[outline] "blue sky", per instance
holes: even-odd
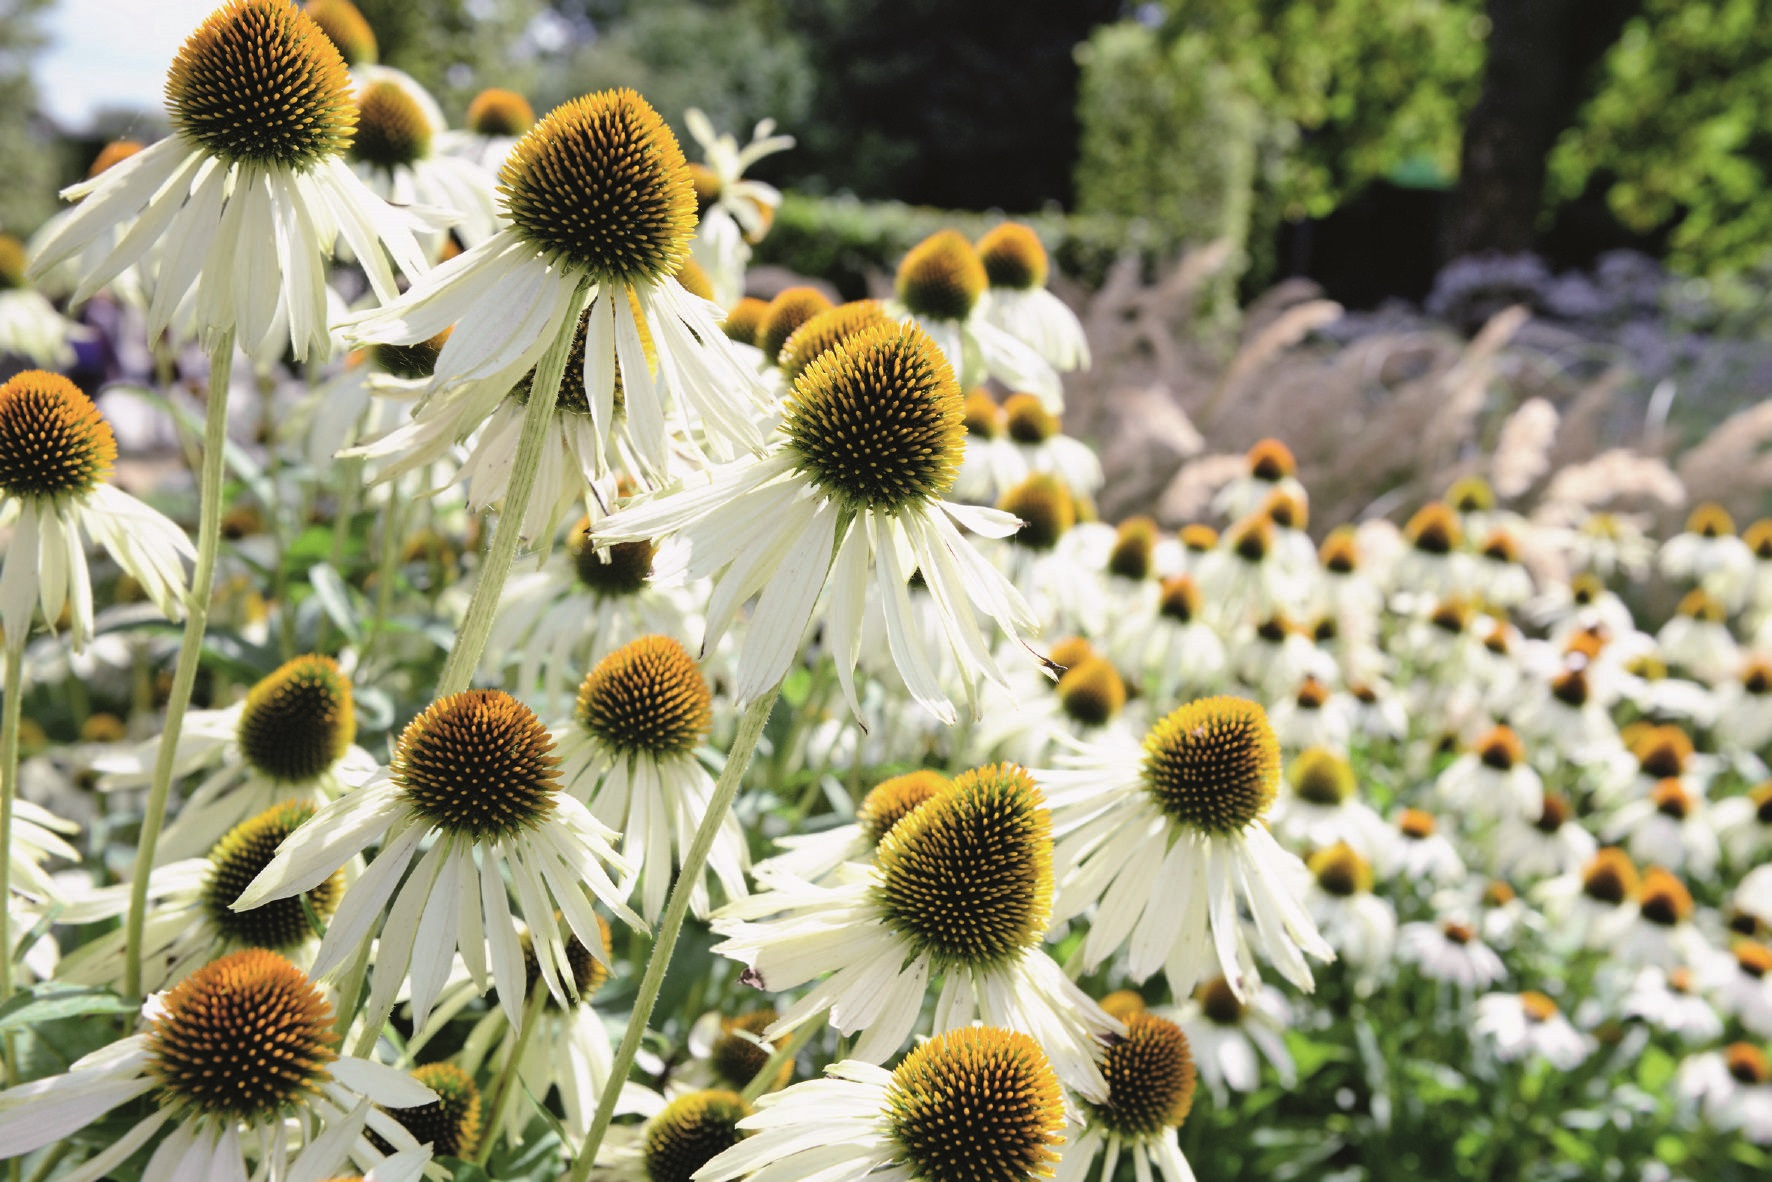
[[[43,110],[67,130],[83,131],[94,112],[109,107],[160,109],[165,73],[182,42],[218,4],[220,0],[59,0],[44,18],[44,30],[52,42],[34,62],[33,71]]]

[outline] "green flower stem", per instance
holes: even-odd
[[[153,776],[139,838],[126,923],[126,952],[123,994],[130,999],[141,997],[143,938],[150,875],[155,861],[155,852],[168,807],[177,747],[200,663],[219,550],[229,385],[235,335],[232,328],[221,333],[210,351],[207,401],[199,481],[199,522],[195,566],[186,605],[186,623],[165,716]]]
[[[25,637],[8,638],[5,647],[5,674],[3,718],[0,722],[0,799],[0,1004],[13,996],[13,934],[10,923],[11,859],[14,807],[19,769],[19,747],[23,690],[22,664]],[[13,1039],[9,1031],[0,1043],[3,1056],[5,1085],[10,1086],[17,1082]]]
[[[489,636],[503,588],[519,543],[523,517],[539,472],[540,461],[567,362],[591,279],[582,278],[569,305],[571,312],[563,321],[557,336],[538,363],[531,396],[525,410],[518,448],[494,536],[481,567],[478,583],[435,692],[438,699],[468,689]]]
[[[682,855],[680,870],[670,892],[657,938],[638,989],[636,1000],[590,1129],[569,1177],[569,1182],[587,1182],[595,1162],[597,1151],[612,1119],[614,1109],[647,1028],[687,912],[691,895],[705,868],[713,842],[732,805],[781,688],[779,682],[750,705],[741,720],[710,803],[690,845]]]
[[[503,1126],[503,1112],[514,1096],[521,1060],[540,1020],[541,1012],[550,997],[546,982],[537,980],[531,987],[521,1018],[521,1025],[514,1044],[489,1094],[482,1126],[484,1132],[474,1159],[475,1164],[484,1167],[490,1159],[493,1146]]]
[[[774,1048],[770,1056],[741,1092],[741,1098],[750,1104],[767,1091],[784,1063],[794,1058],[811,1037],[824,1024],[820,1020],[812,1019],[803,1023],[792,1032],[786,1040]]]

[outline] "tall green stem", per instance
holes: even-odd
[[[650,1020],[696,884],[700,881],[714,840],[731,807],[781,688],[779,683],[750,705],[742,718],[708,808],[687,851],[682,854],[680,870],[669,895],[660,929],[641,981],[634,1006],[588,1134],[571,1173],[569,1182],[586,1182],[595,1163],[597,1151],[613,1117],[615,1107]]]
[[[541,456],[590,280],[582,279],[570,304],[571,311],[551,346],[538,363],[522,425],[517,453],[493,538],[479,572],[479,579],[460,631],[441,676],[435,696],[441,698],[467,689],[486,645],[506,578],[520,541],[524,514],[538,475]]]
[[[170,693],[132,874],[130,902],[126,922],[126,955],[123,993],[129,998],[141,996],[142,946],[150,874],[154,865],[156,848],[167,810],[180,735],[200,663],[219,549],[229,384],[235,336],[231,329],[221,333],[211,349],[205,424],[199,479],[199,524],[195,565],[186,606],[186,624]]]
[[[484,1167],[490,1158],[493,1147],[503,1128],[505,1109],[513,1097],[522,1059],[540,1021],[541,1013],[550,996],[546,983],[538,980],[530,988],[530,993],[521,1016],[521,1026],[517,1032],[512,1048],[504,1063],[489,1095],[482,1126],[484,1133],[474,1163]]]
[[[19,765],[19,745],[23,692],[22,661],[25,637],[6,637],[3,719],[0,723],[0,800],[0,1003],[10,999],[13,992],[13,936],[10,920],[12,831]],[[5,1086],[17,1083],[12,1036],[8,1032],[0,1046],[3,1050]]]

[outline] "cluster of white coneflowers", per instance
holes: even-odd
[[[1301,1096],[1296,1048],[1331,1043],[1386,998],[1430,996],[1444,1053],[1511,1102],[1532,1079],[1659,1046],[1678,1062],[1665,1128],[1772,1141],[1772,950],[1772,772],[1772,523],[1745,534],[1712,506],[1659,548],[1627,517],[1556,532],[1509,511],[1476,479],[1408,519],[1308,535],[1308,496],[1284,444],[1264,440],[1196,525],[1093,519],[1102,466],[1063,426],[1065,376],[1090,360],[1078,321],[1047,289],[1047,252],[1024,225],[931,236],[903,259],[892,298],[838,303],[814,285],[746,298],[746,265],[780,198],[744,171],[792,142],[763,125],[746,145],[687,112],[706,163],[690,164],[661,115],[631,90],[592,93],[536,118],[519,95],[485,91],[456,130],[412,78],[376,63],[373,33],[346,0],[230,0],[189,37],[167,75],[168,138],[107,149],[64,212],[27,244],[1,242],[0,346],[35,363],[0,386],[0,645],[4,650],[0,1154],[35,1179],[771,1179],[1192,1179],[1197,1085],[1220,1112],[1267,1084]],[[180,405],[179,372],[207,372],[195,463],[196,536],[120,488],[114,427],[66,372],[89,303],[158,361],[160,405]],[[1623,599],[1656,561],[1686,599],[1653,636]],[[256,441],[230,429],[256,396]]]

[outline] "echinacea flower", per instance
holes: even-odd
[[[1431,980],[1446,982],[1468,992],[1494,985],[1505,976],[1505,969],[1497,953],[1487,945],[1473,926],[1457,918],[1449,918],[1437,923],[1417,922],[1403,925],[1399,932],[1398,953],[1402,960],[1416,964],[1423,976]]]
[[[297,799],[276,805],[230,829],[204,857],[156,866],[148,884],[150,905],[143,934],[143,988],[155,990],[173,986],[197,968],[230,951],[245,948],[267,948],[299,964],[309,962],[317,942],[310,916],[323,925],[333,914],[345,886],[345,871],[339,870],[299,897],[284,898],[252,910],[234,911],[231,906],[242,890],[268,865],[281,842],[317,811],[312,803]],[[72,983],[118,987],[124,970],[125,930],[118,928],[80,946],[63,959],[57,976]],[[123,916],[130,904],[128,883],[93,890],[64,904],[56,920],[63,924],[85,924]]]
[[[713,926],[728,938],[714,950],[747,964],[746,980],[760,988],[782,992],[830,972],[764,1033],[772,1038],[826,1012],[839,1032],[862,1034],[851,1053],[860,1060],[879,1062],[898,1050],[916,1026],[931,976],[943,979],[934,1009],[937,1032],[968,1025],[976,1014],[988,1025],[1022,1030],[1038,1039],[1067,1083],[1085,1096],[1100,1100],[1107,1088],[1096,1061],[1101,1038],[1119,1033],[1120,1025],[1068,979],[1042,948],[1052,901],[1050,822],[1039,790],[1023,769],[1007,764],[971,770],[901,818],[882,838],[872,866],[841,875],[833,887],[787,882],[723,909]]]
[[[1076,314],[1046,288],[1049,266],[1047,252],[1038,237],[1024,224],[1004,221],[989,231],[975,244],[988,279],[988,287],[981,301],[980,317],[1036,350],[1047,362],[1061,373],[1090,367],[1089,345]]]
[[[44,273],[119,226],[129,226],[112,251],[85,273],[73,299],[82,302],[128,266],[157,251],[147,320],[151,337],[164,331],[188,295],[204,341],[233,329],[242,350],[257,357],[286,339],[298,360],[329,356],[325,263],[342,237],[384,301],[397,293],[389,255],[410,278],[427,266],[414,234],[429,225],[412,213],[392,207],[369,191],[341,158],[354,137],[358,115],[349,74],[340,53],[310,17],[288,0],[228,0],[187,39],[169,71],[165,98],[175,133],[63,193],[81,204],[38,244],[31,272]]]
[[[75,362],[74,340],[86,338],[90,330],[63,317],[44,295],[28,286],[25,279],[25,248],[16,237],[0,232],[0,356],[21,357],[35,365],[66,368]]]
[[[856,810],[855,821],[815,833],[785,835],[775,840],[782,853],[758,863],[752,870],[759,883],[769,884],[782,879],[819,883],[844,862],[866,862],[872,860],[880,841],[900,819],[952,785],[951,779],[931,769],[921,769],[880,781],[868,792]]]
[[[699,108],[691,107],[684,112],[684,125],[702,149],[705,163],[696,173],[700,222],[691,249],[712,283],[717,301],[729,306],[743,294],[744,271],[751,254],[751,244],[763,238],[782,199],[779,190],[765,182],[744,178],[744,172],[762,158],[794,147],[794,137],[774,134],[773,119],[756,123],[749,143],[741,147],[730,133],[716,133],[710,120]]]
[[[603,951],[592,896],[636,927],[643,927],[604,868],[627,869],[610,844],[614,837],[576,799],[560,791],[552,740],[532,711],[501,691],[471,690],[439,699],[405,727],[388,769],[356,791],[328,805],[292,835],[233,905],[239,911],[309,890],[378,837],[384,843],[366,872],[347,890],[317,952],[313,973],[323,976],[343,963],[393,902],[381,929],[369,1013],[390,1013],[398,986],[410,973],[414,1022],[422,1027],[458,949],[477,987],[484,991],[488,965],[510,1022],[519,1026],[524,1000],[523,962],[508,893],[513,887],[537,935],[536,952],[541,978],[557,1001],[573,996],[574,980],[564,941],[548,919],[558,906],[574,936],[594,953]]]
[[[1257,948],[1299,988],[1313,988],[1305,954],[1329,961],[1335,955],[1302,905],[1307,876],[1299,859],[1281,848],[1264,824],[1280,779],[1280,760],[1276,741],[1260,705],[1242,698],[1212,697],[1180,707],[1151,728],[1140,747],[1093,745],[1062,761],[1061,768],[1035,773],[1048,790],[1053,808],[1059,895],[1054,918],[1071,918],[1099,904],[1083,948],[1084,963],[1093,968],[1130,940],[1127,972],[1137,981],[1162,968],[1173,992],[1181,994],[1219,972],[1243,998],[1259,979],[1252,954]],[[1249,910],[1252,923],[1239,915],[1239,897]]]
[[[1722,1049],[1695,1055],[1682,1063],[1676,1076],[1676,1086],[1683,1099],[1697,1106],[1706,1121],[1720,1130],[1741,1132],[1746,1139],[1761,1145],[1772,1143],[1772,1071],[1763,1047],[1741,1040]]]
[[[384,66],[360,70],[355,97],[358,113],[356,132],[347,153],[369,187],[396,206],[427,206],[449,211],[459,218],[451,229],[470,248],[491,237],[498,229],[493,173],[478,161],[442,152],[438,143],[446,129],[444,117],[432,96],[410,75]]]
[[[907,1182],[917,1179],[988,1178],[996,1182],[1027,1182],[1052,1176],[1066,1119],[1060,1084],[1038,1042],[1022,1033],[988,1026],[958,1029],[924,1042],[890,1072],[862,1061],[846,1060],[828,1067],[824,1077],[758,1099],[755,1113],[737,1123],[748,1136],[695,1172],[696,1182],[800,1182],[812,1178]]]
[[[913,697],[945,722],[955,713],[934,672],[931,643],[952,649],[968,697],[973,700],[981,677],[1005,683],[975,616],[974,605],[1011,635],[1035,622],[1020,594],[958,533],[957,524],[988,537],[1005,537],[1018,524],[1007,513],[953,505],[941,499],[952,483],[964,445],[960,391],[951,369],[927,335],[913,326],[869,328],[814,359],[794,382],[777,445],[762,457],[746,457],[715,468],[709,477],[620,509],[595,527],[592,538],[600,545],[680,535],[690,543],[685,567],[690,578],[717,575],[702,649],[710,652],[745,600],[758,596],[738,660],[734,696],[750,702],[779,682],[795,657],[828,577],[832,583],[824,631],[846,699],[859,717],[855,679],[869,579],[877,583],[890,652]],[[923,634],[912,611],[909,586],[913,572],[920,572],[942,628],[935,638]]]
[[[696,752],[712,728],[711,691],[695,659],[672,637],[655,635],[638,638],[604,657],[580,684],[575,714],[559,744],[562,788],[585,801],[593,818],[621,834],[620,852],[632,870],[618,885],[626,891],[638,883],[642,898],[640,913],[654,923],[663,910],[675,866],[689,846],[712,801],[716,784]],[[750,860],[738,818],[727,812],[708,855],[707,868],[720,881],[729,899],[746,895],[745,874]],[[697,916],[708,914],[706,881],[692,883],[691,906]]]
[[[1241,1000],[1224,977],[1215,977],[1199,985],[1175,1013],[1176,1020],[1187,1035],[1200,1079],[1211,1088],[1219,1105],[1225,1104],[1230,1091],[1252,1092],[1259,1086],[1262,1060],[1268,1061],[1283,1088],[1290,1090],[1296,1085],[1297,1070],[1283,1036],[1292,1024],[1292,1009],[1278,988],[1264,984],[1256,986]]]
[[[610,462],[620,441],[649,475],[667,470],[667,415],[672,406],[693,421],[717,455],[762,444],[752,417],[763,395],[757,377],[735,357],[718,325],[723,309],[686,291],[674,276],[686,255],[695,218],[693,186],[677,141],[656,111],[631,89],[591,94],[559,106],[528,131],[512,151],[498,177],[506,225],[488,240],[435,268],[398,299],[345,322],[352,343],[417,343],[457,325],[438,357],[432,384],[458,438],[486,419],[562,335],[582,326],[586,338],[579,367],[594,451],[600,463]],[[616,395],[619,381],[625,418],[618,425]]]
[[[214,961],[144,1007],[147,1029],[82,1058],[66,1073],[0,1091],[0,1142],[8,1156],[18,1156],[71,1135],[136,1097],[152,1096],[153,1111],[76,1170],[59,1176],[66,1182],[89,1182],[106,1176],[171,1125],[145,1166],[145,1182],[248,1177],[247,1153],[257,1159],[260,1176],[318,1181],[331,1176],[349,1159],[361,1167],[389,1163],[386,1153],[412,1154],[380,1177],[416,1180],[429,1154],[377,1105],[410,1106],[433,1102],[435,1094],[400,1071],[359,1058],[340,1056],[330,1005],[316,985],[276,953],[249,948]],[[390,1147],[379,1151],[364,1134],[367,1127]]]
[[[163,832],[157,853],[164,859],[179,859],[205,852],[227,830],[279,803],[302,801],[322,806],[369,779],[379,768],[377,761],[354,742],[357,725],[351,680],[332,657],[309,653],[286,662],[254,684],[242,702],[217,710],[191,712],[181,733],[173,764],[175,777],[202,775],[174,822]],[[130,750],[109,753],[95,761],[102,791],[142,788],[148,784],[161,741],[158,736]]]
[[[1082,1102],[1082,1129],[1073,1131],[1054,1176],[1056,1182],[1084,1182],[1093,1177],[1112,1182],[1123,1154],[1131,1159],[1137,1179],[1160,1177],[1165,1182],[1193,1182],[1195,1175],[1180,1148],[1177,1132],[1193,1108],[1197,1075],[1188,1037],[1171,1019],[1144,1010],[1125,1017],[1126,1035],[1110,1044],[1104,1055],[1102,1069],[1110,1087],[1105,1102]]]
[[[1590,1048],[1589,1039],[1575,1028],[1560,1012],[1554,1000],[1541,992],[1527,991],[1520,993],[1488,993],[1477,1000],[1473,1030],[1492,1046],[1498,1058],[1507,1063],[1534,1056],[1545,1059],[1561,1071],[1571,1071],[1586,1058]]]
[[[1063,410],[1062,384],[1054,367],[1034,348],[989,321],[984,314],[984,297],[990,284],[987,270],[975,247],[955,230],[943,230],[929,236],[909,251],[898,267],[893,313],[922,327],[933,339],[968,389],[992,376],[1010,389],[1037,394],[1053,412]]]
[[[23,649],[36,608],[53,628],[68,609],[70,641],[76,653],[83,650],[93,631],[93,596],[83,534],[98,540],[169,620],[183,617],[184,562],[195,554],[183,530],[152,508],[107,482],[118,450],[111,428],[85,393],[62,375],[29,369],[0,384],[0,528],[10,526],[12,533],[0,575],[0,628],[8,645]]]
[[[746,1134],[737,1124],[754,1113],[753,1106],[734,1090],[723,1088],[689,1090],[673,1089],[664,1096],[646,1096],[647,1118],[640,1126],[628,1126],[629,1137],[605,1140],[598,1154],[597,1176],[615,1182],[687,1182],[717,1156],[745,1140]]]

